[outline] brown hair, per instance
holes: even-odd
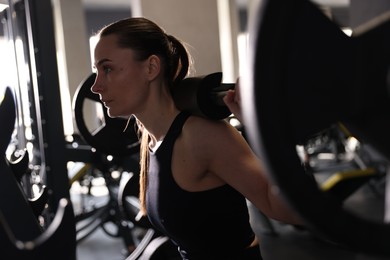
[[[136,52],[136,59],[141,61],[146,59],[152,55],[156,55],[161,58],[164,77],[168,86],[172,87],[177,84],[187,76],[190,66],[190,56],[186,48],[182,42],[173,36],[167,35],[163,29],[155,23],[145,18],[139,17],[135,18],[129,18],[117,21],[101,29],[98,34],[101,38],[105,36],[115,34],[118,38],[118,47],[129,48]],[[145,201],[147,181],[147,176],[149,159],[148,146],[150,139],[148,132],[137,119],[137,124],[141,134],[140,167],[140,193],[141,213],[146,213]]]

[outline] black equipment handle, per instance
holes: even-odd
[[[173,98],[177,107],[181,110],[190,112],[192,114],[216,120],[224,119],[232,113],[225,104],[223,98],[229,89],[234,89],[235,84],[229,84],[221,83],[222,77],[221,71],[204,76],[196,77],[189,77],[185,79],[177,86],[173,88],[172,93]]]

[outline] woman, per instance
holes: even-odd
[[[99,94],[111,117],[134,115],[142,132],[141,143],[141,187],[140,198],[142,209],[155,227],[167,235],[176,244],[183,259],[261,259],[258,242],[249,223],[249,217],[245,198],[249,199],[257,208],[270,217],[282,221],[295,223],[299,222],[296,217],[271,190],[270,185],[264,175],[261,163],[251,150],[246,142],[236,129],[224,121],[214,121],[190,115],[177,109],[170,93],[170,89],[187,75],[190,67],[190,57],[185,47],[178,39],[165,33],[158,25],[144,18],[129,18],[114,23],[102,29],[99,33],[99,40],[94,52],[97,77],[91,91]],[[231,91],[224,100],[234,111],[238,111],[237,95]]]

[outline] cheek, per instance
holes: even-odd
[[[145,85],[133,82],[128,82],[128,84],[124,85],[122,85],[122,88],[118,89],[118,93],[116,93],[118,97],[118,101],[119,101],[123,110],[120,112],[129,115],[135,113],[137,113],[146,103],[146,102],[148,95],[148,89]]]
[[[144,105],[147,99],[148,95],[148,81],[143,78],[142,74],[139,70],[132,68],[133,69],[123,70],[115,76],[115,82],[112,82],[112,94],[114,94],[116,98],[115,107],[111,107],[111,112],[114,113],[127,114],[127,115],[135,113]]]
[[[139,80],[129,79],[122,84],[120,90],[122,92],[117,94],[122,94],[124,99],[130,100],[134,99],[138,99],[140,96],[144,96],[144,93],[146,88],[145,87]]]

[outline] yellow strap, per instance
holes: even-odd
[[[87,163],[70,179],[70,185],[71,185],[76,181],[80,179],[86,174],[88,169],[91,167],[91,164]]]
[[[375,175],[375,171],[376,172],[374,168],[365,168],[367,169],[357,170],[353,170],[342,172],[338,172],[334,174],[325,181],[321,186],[321,190],[326,191],[330,190],[333,187],[338,183],[350,179],[362,177],[366,177]]]

